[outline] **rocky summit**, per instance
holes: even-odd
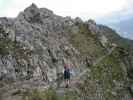
[[[38,8],[34,3],[22,12],[15,18],[0,18],[0,100],[133,100],[133,47],[133,41],[120,37],[115,31],[110,28],[106,26],[96,24],[94,20],[83,21],[78,17],[74,19],[70,17],[62,17],[55,14],[51,10],[44,8]],[[63,72],[65,63],[69,63],[71,66],[71,79],[70,88],[66,89],[64,87]]]

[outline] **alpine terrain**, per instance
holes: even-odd
[[[15,18],[0,18],[0,100],[133,100],[133,41],[120,37],[114,30],[108,27],[103,25],[99,25],[93,20],[83,21],[78,17],[74,19],[70,17],[62,17],[55,14],[50,10],[45,8],[39,8],[34,4],[33,4],[27,8],[23,11]],[[69,88],[65,88],[63,76],[64,64],[68,62],[71,66],[71,79]]]

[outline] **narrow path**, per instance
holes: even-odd
[[[71,90],[76,89],[74,88],[77,83],[81,83],[80,80],[81,75],[82,76],[90,70],[91,69],[87,69],[85,70],[78,75],[78,76],[71,78],[71,88],[72,86]],[[93,62],[93,66],[95,66],[99,63],[105,58],[108,56],[114,51],[115,47],[113,47],[108,53],[108,54],[101,57],[97,60],[96,60],[94,64]],[[60,95],[64,95],[66,91],[65,88],[63,88],[59,89],[61,88],[57,89],[57,91],[56,92]],[[69,90],[69,89],[68,88],[68,90]]]
[[[93,66],[95,66],[101,62],[101,61],[112,53],[116,47],[112,47],[112,48],[108,53],[108,54],[101,57],[93,63]],[[90,70],[91,69],[87,69],[82,72],[77,76],[72,79],[77,79],[84,75],[84,74]]]
[[[110,51],[109,50],[108,54],[101,57],[94,63],[93,62],[93,66],[95,66],[105,58],[111,54],[114,50],[116,47],[112,47]]]

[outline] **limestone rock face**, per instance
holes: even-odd
[[[93,20],[89,20],[86,22],[88,25],[88,29],[94,34],[98,34],[99,30],[99,28],[97,26],[95,21]]]
[[[70,64],[77,63],[77,67],[81,66],[80,61],[79,63],[77,59],[78,54],[75,53],[74,49],[65,36],[64,29],[62,29],[66,26],[72,25],[73,24],[73,20],[72,19],[68,17],[64,18],[56,15],[51,11],[45,8],[39,8],[34,4],[32,4],[32,5],[19,14],[18,17],[10,21],[10,19],[5,18],[1,18],[1,20],[0,20],[3,31],[1,34],[5,33],[4,34],[8,33],[9,37],[12,41],[11,45],[13,46],[13,50],[10,51],[9,54],[4,55],[1,55],[0,64],[1,64],[0,71],[0,79],[2,80],[6,80],[8,81],[9,79],[14,81],[19,80],[25,80],[36,79],[48,81],[52,81],[52,80],[56,79],[56,74],[61,73],[63,72],[63,68],[65,63],[64,59],[70,60]]]
[[[81,18],[77,17],[75,19],[75,23],[78,24],[82,23],[83,22]]]
[[[91,19],[86,22],[86,23],[88,26],[88,28],[92,34],[97,36],[97,38],[100,42],[102,46],[106,47],[106,45],[108,42],[108,38],[104,35],[102,31],[104,30],[99,29],[99,27],[94,20]]]

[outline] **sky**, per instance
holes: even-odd
[[[117,13],[121,13],[122,10],[122,13],[127,14],[132,13],[131,8],[132,8],[133,0],[21,0],[23,1],[17,0],[0,0],[0,17],[16,17],[20,11],[22,11],[32,3],[35,3],[40,9],[40,7],[44,7],[49,9],[53,11],[55,12],[53,13],[63,16],[71,16],[72,18],[77,17],[77,16],[82,18],[83,19],[88,19],[90,18],[95,19],[99,19],[104,17],[105,16],[110,17],[112,14]]]
[[[131,17],[133,17],[133,0],[0,0],[0,17],[17,17],[18,14],[33,3],[34,3],[40,8],[47,8],[51,10],[56,14],[62,16],[71,16],[72,18],[79,17],[84,20],[93,19],[99,24],[103,24],[111,27],[111,24],[114,23],[118,23],[121,21],[129,19]],[[131,34],[131,33],[127,35],[127,32],[122,33],[124,34],[119,34],[121,35],[128,38],[133,39],[133,34]],[[116,27],[115,30],[118,30],[119,28],[120,27]]]

